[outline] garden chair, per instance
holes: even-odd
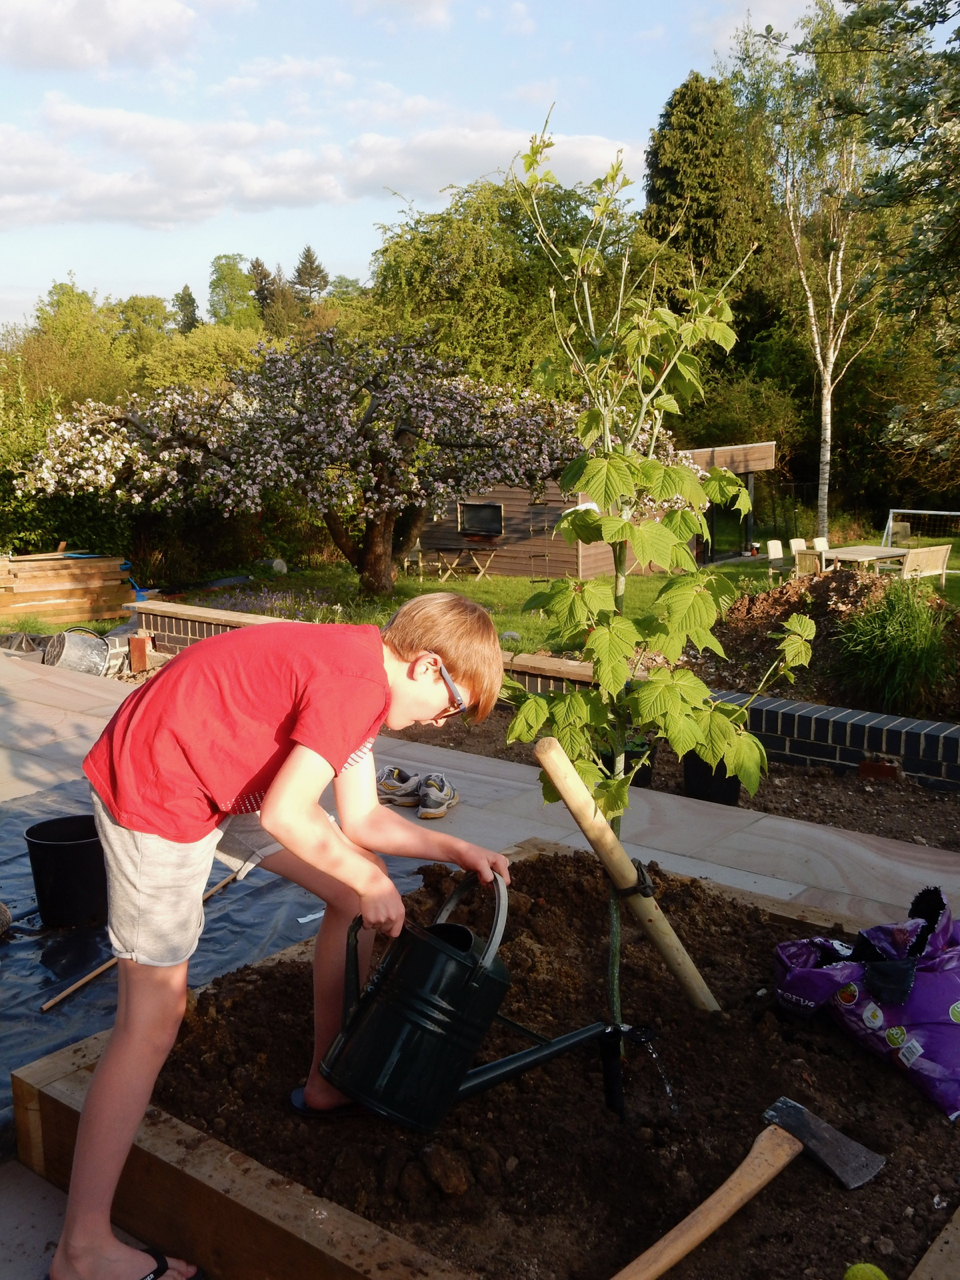
[[[815,537],[812,542],[813,551],[821,552],[825,552],[829,551],[829,540],[824,537]]]
[[[825,564],[825,553],[812,550],[797,550],[795,557],[795,577],[811,574],[820,574],[831,571]]]
[[[768,577],[772,580],[774,567],[781,571],[783,569],[784,561],[782,542],[778,540],[769,540],[767,543]]]
[[[789,541],[790,554],[795,557],[798,553],[807,549],[806,543],[805,539],[799,538],[791,538]]]
[[[902,579],[914,579],[930,576],[939,576],[941,588],[945,588],[945,580],[948,560],[952,550],[952,543],[943,545],[909,549],[903,559],[901,573]]]
[[[909,544],[911,536],[911,526],[909,522],[901,521],[893,521],[891,524],[891,544],[894,546],[905,546]]]

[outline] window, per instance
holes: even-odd
[[[458,507],[458,523],[460,532],[468,536],[500,537],[503,533],[503,505],[496,503],[477,503],[459,502]]]

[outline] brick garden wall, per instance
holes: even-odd
[[[763,743],[771,761],[804,765],[826,764],[838,771],[854,770],[862,760],[883,757],[897,761],[905,774],[932,788],[960,791],[960,724],[927,721],[773,698],[755,698],[749,709],[749,728]],[[243,626],[277,621],[268,617],[159,602],[139,605],[139,629],[153,635],[156,649],[171,654],[206,637]],[[504,654],[505,666],[511,676],[533,692],[588,686],[593,678],[590,664],[533,655]],[[726,691],[715,695],[732,704],[743,705],[750,699],[748,694]]]

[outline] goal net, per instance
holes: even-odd
[[[960,557],[960,512],[908,509],[890,509],[882,540],[882,546],[893,546],[919,547],[951,543],[954,548],[954,554]],[[959,573],[959,569],[948,569],[948,572]]]

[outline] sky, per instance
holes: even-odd
[[[329,272],[366,280],[384,226],[396,225],[410,211],[443,208],[449,187],[505,173],[553,105],[551,166],[562,181],[592,180],[622,151],[642,204],[643,151],[668,97],[693,69],[709,76],[744,22],[788,31],[806,8],[804,0],[493,0],[28,0],[0,0],[0,323],[22,323],[53,282],[69,278],[102,298],[155,293],[167,299],[188,283],[205,309],[210,263],[216,254],[237,253],[292,271],[303,245],[310,243]]]

